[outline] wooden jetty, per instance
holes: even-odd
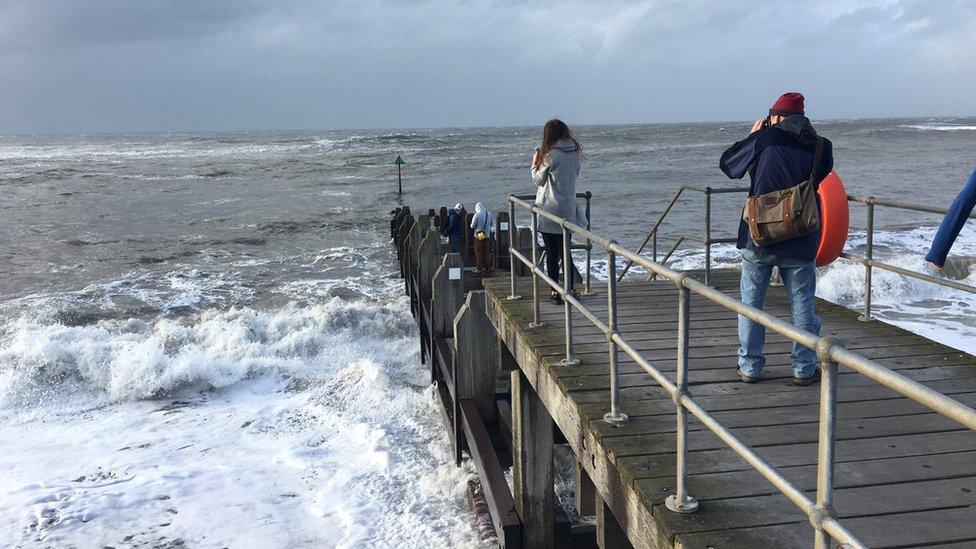
[[[581,363],[564,365],[566,342],[563,306],[539,303],[540,326],[536,326],[529,273],[519,264],[515,284],[524,296],[513,300],[509,277],[472,277],[465,254],[449,254],[438,233],[441,215],[412,215],[402,208],[391,223],[391,233],[419,328],[424,356],[441,397],[457,460],[467,453],[479,473],[484,502],[501,547],[789,548],[814,546],[814,517],[808,516],[693,415],[686,420],[686,489],[701,505],[696,512],[684,514],[666,509],[665,500],[676,491],[676,400],[636,362],[623,354],[618,363],[619,407],[630,419],[618,426],[605,421],[611,387],[608,335],[579,314],[573,315],[573,354]],[[976,547],[976,432],[850,369],[840,368],[836,375],[836,419],[832,438],[833,496],[826,510],[867,547]],[[790,386],[790,339],[769,331],[766,344],[767,366],[761,384],[742,384],[736,374],[736,312],[692,293],[688,307],[687,392],[716,419],[811,500],[817,495],[821,400],[820,386]],[[884,323],[858,321],[858,313],[818,299],[824,334],[840,338],[846,349],[969,407],[976,406],[976,357]],[[631,278],[616,285],[616,329],[631,346],[673,382],[680,359],[679,294],[674,281]],[[557,445],[567,445],[575,458],[575,513],[566,513],[555,500],[553,453]],[[738,272],[711,270],[709,285],[735,298],[738,294]],[[767,298],[766,311],[788,321],[789,308],[782,288],[772,288]],[[609,307],[605,288],[582,299],[594,314],[606,316]],[[517,250],[528,250],[532,235],[522,228],[512,238]],[[507,271],[507,244],[493,261]],[[511,465],[513,490],[503,473]],[[508,242],[508,231],[499,231],[500,242]]]

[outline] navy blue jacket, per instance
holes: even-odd
[[[756,196],[792,187],[806,180],[810,176],[817,139],[817,135],[808,118],[794,113],[772,127],[754,132],[747,138],[735,144],[723,153],[720,163],[721,170],[731,179],[741,179],[747,172],[751,177],[750,196]],[[817,232],[760,248],[752,240],[746,223],[740,219],[737,247],[765,252],[801,261],[811,261],[815,259],[820,236]],[[815,184],[819,184],[833,169],[832,145],[826,138]]]
[[[448,211],[448,216],[446,225],[442,230],[442,235],[450,237],[451,236],[463,237],[463,225],[460,219],[459,213],[456,210],[452,209]]]

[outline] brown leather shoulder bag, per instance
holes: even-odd
[[[813,167],[808,179],[792,187],[748,198],[742,216],[749,228],[750,235],[756,245],[762,247],[792,239],[820,230],[820,219],[815,187],[817,172],[823,152],[823,137],[818,138],[813,160]]]

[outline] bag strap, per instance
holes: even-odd
[[[809,179],[812,184],[816,184],[816,175],[821,162],[824,145],[824,138],[819,136],[818,136],[813,159],[813,162]]]

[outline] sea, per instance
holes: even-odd
[[[505,208],[507,195],[534,192],[528,167],[541,127],[505,128],[0,136],[0,545],[7,547],[282,547],[487,547],[465,496],[473,466],[455,467],[389,240],[390,211],[404,204],[416,211],[481,201],[496,211]],[[749,122],[575,127],[585,148],[579,190],[593,192],[592,223],[596,231],[635,249],[679,185],[737,186],[717,169],[722,150],[748,133]],[[817,129],[834,142],[835,167],[851,193],[947,207],[976,165],[976,119],[971,118],[816,121]],[[874,281],[874,315],[957,348],[976,353],[976,296],[876,270]],[[878,207],[875,256],[903,267],[924,271],[924,257],[940,217]],[[863,268],[841,259],[819,272],[819,296],[855,309],[862,305]],[[702,198],[690,194],[671,214],[661,238],[662,249],[678,234],[702,231]],[[952,251],[952,276],[976,285],[976,225],[965,228]],[[714,235],[732,236],[741,210],[741,195],[715,196]],[[863,254],[865,209],[853,204],[848,252]],[[677,268],[702,267],[702,249],[687,245],[673,259]],[[717,266],[735,266],[738,253],[731,245],[713,251]],[[397,194],[396,155],[403,156],[403,195]],[[598,256],[594,268],[598,280],[607,267]]]

